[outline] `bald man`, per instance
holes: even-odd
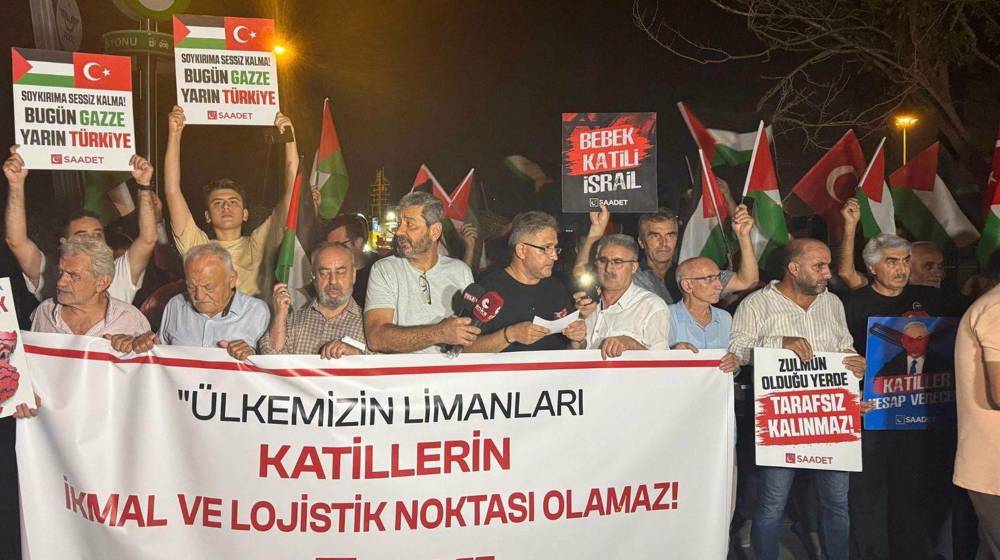
[[[720,269],[713,260],[703,257],[696,257],[684,261],[679,264],[676,272],[678,285],[682,293],[682,301],[669,305],[670,313],[669,341],[671,349],[686,349],[697,353],[699,349],[728,349],[733,317],[724,310],[714,306],[720,300],[723,289]],[[726,373],[736,372],[739,365],[735,355],[727,352],[720,364],[720,370]]]

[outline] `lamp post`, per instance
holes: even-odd
[[[897,127],[902,129],[902,141],[903,148],[902,163],[905,165],[907,161],[907,133],[909,128],[919,121],[915,116],[909,115],[900,115],[895,118],[895,124]]]

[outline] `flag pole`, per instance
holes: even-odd
[[[726,254],[728,266],[730,270],[733,268],[733,253],[728,242],[722,217],[716,201],[715,192],[710,192],[709,195],[717,219],[719,223],[723,243]],[[711,191],[712,187],[712,182],[709,175],[710,171],[710,167],[705,157],[703,150],[699,149],[699,155],[703,170],[705,186]]]

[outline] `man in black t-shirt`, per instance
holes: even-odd
[[[482,326],[482,333],[465,352],[497,352],[566,349],[569,341],[583,341],[586,337],[586,327],[583,320],[573,321],[562,334],[550,333],[547,328],[532,324],[535,317],[548,320],[561,318],[576,310],[568,289],[551,274],[560,250],[558,246],[557,223],[553,217],[543,212],[529,211],[515,216],[508,243],[512,252],[510,265],[486,276],[478,282],[487,292],[496,291],[504,300],[503,306],[495,318]]]
[[[865,430],[862,439],[864,471],[851,474],[850,501],[852,547],[858,558],[933,558],[935,540],[947,512],[954,442],[951,438],[952,428],[926,430]],[[928,317],[949,316],[955,313],[956,300],[937,288],[909,284],[911,244],[897,235],[881,234],[868,241],[863,252],[863,259],[872,279],[868,284],[851,292],[844,297],[845,312],[855,349],[866,356],[869,317]]]

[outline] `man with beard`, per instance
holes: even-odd
[[[164,311],[159,335],[149,332],[138,336],[118,335],[109,337],[112,345],[119,352],[145,353],[158,343],[172,345],[225,348],[230,355],[241,361],[255,353],[257,343],[267,328],[270,316],[267,304],[242,292],[237,288],[238,280],[231,256],[219,243],[211,242],[193,248],[187,252],[184,262],[186,293],[178,294],[169,300]]]
[[[638,268],[639,249],[632,237],[621,234],[613,234],[603,238],[598,242],[596,262],[600,292],[599,302],[594,302],[583,292],[574,292],[574,297],[586,323],[587,335],[585,340],[572,342],[572,346],[578,348],[601,349],[602,358],[621,356],[625,350],[668,350],[668,338],[669,312],[664,301],[651,292],[635,284],[632,279]]]
[[[342,214],[335,217],[327,227],[328,232],[325,236],[325,240],[341,245],[351,250],[354,260],[355,278],[353,292],[353,300],[362,307],[365,303],[368,281],[373,260],[378,255],[370,255],[366,253],[365,248],[368,241],[369,231],[367,224],[359,216],[351,214]]]
[[[911,559],[933,558],[934,542],[947,509],[946,495],[951,469],[950,461],[954,447],[949,428],[931,426],[928,430],[865,430],[862,440],[864,471],[851,474],[852,545],[859,558],[890,558]],[[862,255],[872,281],[867,285],[850,292],[844,299],[847,322],[855,348],[865,356],[867,349],[869,317],[922,317],[955,315],[954,298],[950,301],[939,288],[913,284],[911,278],[911,243],[893,234],[879,234],[867,242]],[[902,368],[916,367],[912,374],[928,372],[923,363],[903,361]],[[934,363],[935,372],[953,371],[950,359],[946,365]],[[894,375],[907,375],[909,370],[890,372]]]
[[[372,266],[364,314],[364,325],[370,351],[384,353],[437,353],[446,345],[470,346],[475,341],[481,330],[471,325],[471,318],[453,316],[453,302],[473,280],[471,269],[461,261],[439,254],[438,250],[443,228],[444,211],[441,202],[430,194],[418,191],[409,193],[400,200],[397,212],[399,225],[395,235],[396,255],[381,259]]]
[[[638,244],[642,248],[644,256],[634,277],[634,282],[639,286],[659,296],[668,304],[682,300],[682,291],[678,285],[676,268],[674,264],[678,238],[679,222],[677,215],[670,208],[660,208],[656,213],[640,214]],[[722,271],[720,277],[723,287],[723,294],[739,292],[755,287],[759,281],[759,271],[750,235],[753,225],[753,219],[744,205],[738,205],[731,221],[740,246],[740,268],[738,274],[728,270]],[[591,248],[603,235],[610,218],[607,207],[602,205],[600,211],[590,213],[591,226],[580,250],[574,270],[577,274],[581,273],[589,262]]]
[[[229,179],[217,179],[205,186],[205,219],[214,234],[213,239],[229,253],[238,276],[239,289],[246,295],[258,297],[263,289],[270,285],[270,271],[260,268],[266,256],[274,248],[268,245],[272,228],[280,228],[288,208],[294,179],[300,161],[294,140],[285,144],[284,192],[270,216],[247,235],[242,234],[243,225],[249,218],[244,191],[238,183]],[[184,110],[175,105],[168,117],[168,137],[164,165],[165,194],[173,234],[177,250],[183,256],[192,248],[209,242],[209,236],[197,226],[183,193],[181,182],[181,140],[185,122]],[[281,113],[277,113],[274,126],[281,132],[292,128],[291,121]]]
[[[323,358],[339,358],[343,356],[361,354],[360,350],[342,340],[345,336],[364,344],[364,335],[361,310],[351,295],[356,277],[353,252],[342,244],[326,241],[314,249],[310,260],[313,272],[313,287],[316,293],[315,298],[290,314],[291,299],[286,283],[277,283],[273,289],[275,310],[270,330],[260,339],[260,349],[262,354],[318,354]]]
[[[812,360],[814,352],[854,352],[842,302],[826,289],[831,276],[830,267],[831,255],[827,245],[815,239],[801,238],[791,241],[785,248],[784,278],[772,282],[760,290],[749,295],[739,306],[734,317],[730,348],[742,365],[750,364],[754,347],[781,348],[793,351],[801,361]],[[751,538],[756,559],[761,560],[776,560],[778,556],[780,527],[787,499],[798,469],[774,467],[759,467],[758,500],[753,516]],[[813,477],[819,497],[820,511],[820,539],[824,557],[833,560],[845,560],[849,557],[848,472],[813,470]],[[844,366],[860,379],[865,373],[864,357],[853,355],[844,358]]]
[[[486,291],[495,291],[504,299],[504,305],[497,316],[482,327],[483,334],[468,348],[468,352],[499,352],[566,349],[568,340],[582,341],[586,335],[586,327],[582,319],[570,324],[562,334],[550,334],[547,328],[532,323],[536,316],[550,321],[566,316],[574,308],[573,301],[564,285],[551,274],[561,249],[558,245],[557,221],[545,212],[531,211],[519,214],[514,218],[508,244],[512,253],[510,265],[487,275],[479,283]]]

